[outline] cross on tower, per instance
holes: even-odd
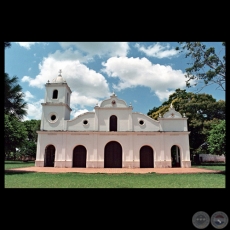
[[[59,73],[60,76],[62,71],[62,70],[60,68]]]

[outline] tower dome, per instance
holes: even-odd
[[[59,70],[59,75],[51,81],[53,82],[51,83],[66,83],[66,82],[62,76],[61,73],[63,71]]]

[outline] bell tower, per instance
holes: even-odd
[[[42,104],[42,107],[41,130],[64,130],[65,128],[65,120],[69,120],[70,118],[70,112],[72,111],[70,107],[70,96],[72,92],[67,83],[63,78],[61,74],[61,70],[60,69],[58,76],[52,80],[52,82],[48,81],[45,85],[46,92],[45,93],[45,98],[44,103],[40,103]]]

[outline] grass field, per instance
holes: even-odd
[[[33,161],[26,162],[20,161],[5,161],[5,169],[20,168],[26,167],[30,167],[35,166],[35,162]]]
[[[224,171],[226,170],[225,165],[225,163],[203,163],[200,165],[195,165],[191,167],[202,168],[214,170],[219,170]]]
[[[225,188],[225,174],[223,173],[218,174],[214,173],[184,174],[158,174],[154,173],[142,174],[134,174],[130,173],[120,174],[101,174],[67,173],[53,174],[49,173],[15,172],[5,172],[5,188]],[[16,168],[21,167],[34,166],[33,162],[26,163],[24,162],[5,162],[5,169]],[[205,165],[206,168],[215,169],[216,165]],[[225,165],[218,165],[218,166],[223,168],[219,170],[225,170]]]

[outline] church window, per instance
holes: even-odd
[[[83,123],[85,125],[89,124],[88,123],[88,120],[84,120]]]
[[[54,90],[53,93],[53,99],[57,99],[58,97],[58,90]]]
[[[52,114],[51,119],[53,122],[56,118],[56,116],[54,115],[53,116]]]
[[[140,125],[144,125],[144,121],[142,120],[140,120],[139,123]]]
[[[110,131],[117,131],[117,117],[114,115],[113,114],[110,118]]]

